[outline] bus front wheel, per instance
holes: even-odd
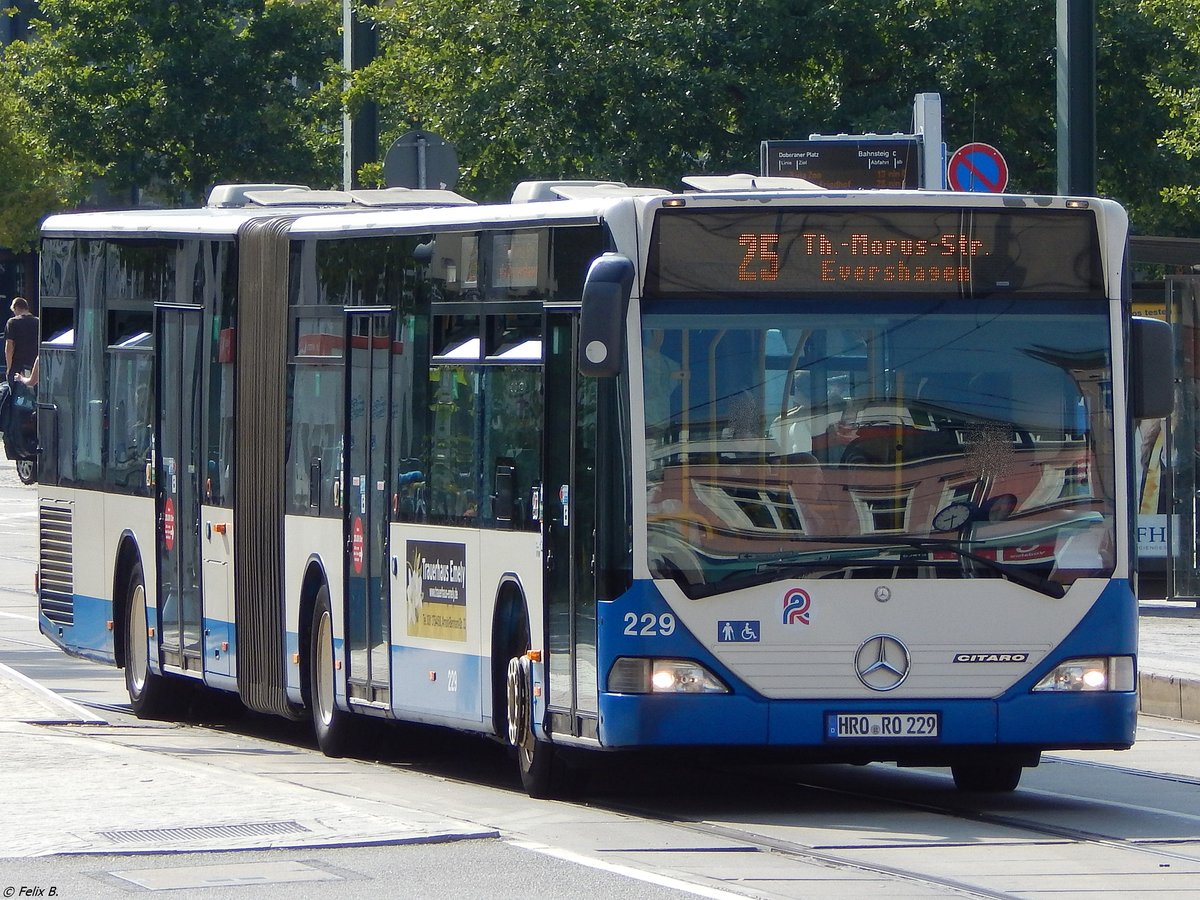
[[[554,765],[554,746],[536,737],[532,725],[531,669],[528,654],[524,654],[510,658],[507,673],[507,719],[509,743],[515,748],[523,787],[530,797],[541,799],[552,797],[555,793],[553,773]]]
[[[335,665],[333,647],[333,635],[328,588],[323,585],[318,592],[314,606],[309,651],[310,713],[319,747],[326,756],[340,757],[345,755],[349,744],[352,725],[349,713],[337,708],[335,696]]]

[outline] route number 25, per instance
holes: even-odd
[[[738,272],[738,281],[774,281],[778,279],[779,269],[779,260],[776,248],[779,241],[779,233],[744,233],[739,235],[738,242],[745,250]]]
[[[622,634],[632,636],[669,636],[674,632],[676,625],[676,619],[672,613],[664,613],[657,615],[650,613],[637,614],[633,612],[629,612],[624,615],[625,628]]]

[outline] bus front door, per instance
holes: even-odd
[[[557,313],[546,316],[546,351],[543,508],[544,548],[543,554],[549,689],[550,728],[553,732],[597,738],[598,694],[596,664],[596,602],[595,579],[596,514],[597,379],[581,377],[576,364],[578,316]]]
[[[388,472],[390,391],[389,378],[392,343],[392,315],[388,312],[356,312],[348,314],[348,391],[345,472],[346,497],[345,501],[346,643],[348,655],[348,689],[352,703],[388,706],[390,660],[388,552]]]
[[[202,606],[200,588],[200,494],[202,479],[200,458],[201,370],[201,333],[202,311],[199,307],[162,306],[158,308],[157,370],[157,409],[155,483],[157,523],[158,599],[163,664],[199,673],[203,662]]]

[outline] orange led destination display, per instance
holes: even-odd
[[[1086,210],[1045,210],[879,209],[755,211],[685,208],[660,210],[652,234],[645,293],[649,297],[703,297],[737,295],[806,295],[832,293],[950,294],[974,297],[1017,294],[1053,297],[1101,297],[1103,282],[1094,216]]]

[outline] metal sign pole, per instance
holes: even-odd
[[[372,101],[367,101],[355,116],[351,117],[348,113],[343,116],[343,187],[347,190],[362,186],[357,181],[358,173],[364,164],[375,161],[378,156],[378,106]],[[358,17],[354,11],[354,0],[343,0],[343,63],[348,82],[350,74],[370,64],[376,56],[377,39],[373,24]],[[377,0],[357,0],[360,6],[374,6]]]
[[[941,100],[939,93],[922,93],[915,96],[913,117],[915,133],[921,138],[922,146],[922,189],[931,190],[946,190],[942,121]]]
[[[1057,189],[1060,194],[1090,196],[1096,193],[1095,60],[1095,0],[1057,0],[1057,158],[1058,166]]]

